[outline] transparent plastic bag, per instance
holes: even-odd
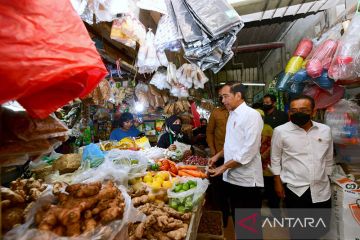
[[[128,235],[128,223],[132,222],[143,221],[145,216],[133,207],[130,196],[127,193],[125,186],[117,186],[124,197],[125,207],[122,219],[113,221],[106,225],[100,225],[96,227],[94,231],[81,234],[82,235],[71,237],[61,237],[50,231],[42,231],[36,228],[34,219],[37,212],[44,206],[56,202],[56,197],[52,193],[52,187],[48,185],[48,188],[43,192],[41,196],[34,204],[26,218],[25,223],[9,231],[3,238],[7,240],[26,240],[45,239],[49,240],[58,239],[83,240],[90,239],[126,239]]]
[[[112,149],[107,153],[105,157],[108,161],[112,161],[114,164],[127,171],[131,174],[145,173],[147,168],[147,166],[149,159],[142,152],[138,151],[124,150]]]
[[[149,29],[146,35],[146,39],[144,44],[141,45],[138,53],[136,65],[138,67],[138,71],[140,74],[149,73],[156,71],[161,64],[160,63],[158,57],[156,53],[156,49],[154,45],[154,35],[151,30],[152,29]]]
[[[158,12],[162,14],[168,14],[166,4],[165,5],[165,0],[140,0],[137,2],[137,6],[142,9],[154,11]]]
[[[327,108],[325,115],[325,123],[331,127],[333,139],[335,143],[343,144],[352,145],[360,144],[360,107],[355,104],[355,103],[348,100],[343,99],[331,107]]]
[[[306,66],[306,68],[307,72],[310,77],[315,78],[320,77],[324,69],[329,69],[332,60],[338,45],[338,41],[334,38],[331,38],[326,40],[317,47],[316,48],[313,53],[311,59],[308,59]]]
[[[177,29],[178,29],[171,16],[169,15],[163,15],[159,20],[155,36],[154,43],[156,47],[156,49],[162,51],[164,50],[179,51],[181,47],[179,40],[181,37]]]
[[[332,62],[330,67],[329,72],[330,77],[336,80],[349,80],[357,78],[360,74],[360,37],[359,33],[360,29],[360,14],[355,14],[347,30],[340,40],[339,45],[334,58]]]
[[[155,86],[160,90],[169,89],[171,88],[168,82],[167,81],[167,74],[166,72],[162,70],[158,70],[154,75],[149,83]]]
[[[124,0],[120,1],[116,0],[93,0],[92,2],[94,10],[94,13],[98,22],[110,22],[116,19],[116,15],[122,13],[129,13],[130,11],[130,4],[128,0]]]
[[[131,15],[127,14],[120,18],[115,19],[113,22],[110,35],[110,38],[120,42],[127,46],[128,46],[135,49],[137,41],[140,45],[144,44],[146,36],[146,31],[144,25],[135,17]]]
[[[184,177],[179,179],[178,183],[173,185],[172,188],[168,189],[167,192],[169,200],[169,206],[180,212],[185,212],[192,211],[194,207],[196,207],[198,201],[208,188],[209,182],[207,179],[194,178],[190,177]],[[186,183],[190,186],[186,186],[185,189],[183,184],[182,188],[184,191],[180,190],[181,186],[180,184]],[[191,184],[196,186],[191,189]]]

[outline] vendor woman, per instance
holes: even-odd
[[[189,139],[181,133],[182,124],[181,120],[178,116],[174,115],[173,115],[166,119],[165,124],[165,132],[160,138],[157,144],[157,147],[163,148],[167,148],[172,151],[176,150],[176,146],[174,144],[175,140],[183,143],[188,144],[190,143]]]
[[[115,129],[111,132],[110,136],[110,140],[120,141],[122,139],[126,137],[136,137],[141,133],[133,124],[134,119],[132,114],[127,112],[123,113],[122,113],[119,120],[119,124],[120,128]]]

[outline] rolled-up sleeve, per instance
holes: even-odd
[[[281,170],[281,166],[282,148],[283,147],[282,144],[281,135],[279,131],[275,128],[275,130],[274,130],[271,142],[271,169],[274,175],[280,175]]]
[[[246,124],[245,135],[244,144],[242,148],[239,150],[239,154],[237,154],[233,158],[233,160],[244,165],[255,159],[256,155],[259,154],[261,142],[261,134],[263,127],[263,121],[259,113],[256,112],[251,119],[253,120],[249,122],[247,126]]]

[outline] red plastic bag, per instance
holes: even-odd
[[[9,1],[5,0],[0,0],[0,74],[1,78],[0,99],[0,104],[12,100],[17,100],[28,112],[33,117],[44,118],[57,109],[77,97],[84,97],[94,89],[107,73],[100,57],[83,23],[71,5],[70,1],[24,0]]]

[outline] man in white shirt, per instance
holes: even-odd
[[[261,208],[262,199],[261,198],[261,187],[264,186],[260,151],[261,139],[261,133],[263,126],[263,121],[259,112],[246,105],[244,100],[245,86],[239,83],[232,85],[226,85],[219,91],[224,105],[230,112],[226,127],[226,134],[225,138],[224,149],[211,158],[209,162],[210,167],[209,171],[211,178],[223,174],[223,179],[226,183],[226,186],[232,212],[233,219],[235,220],[235,208]],[[224,156],[224,164],[216,168],[213,168],[217,160]]]
[[[291,121],[276,128],[274,131],[271,143],[271,168],[274,174],[275,191],[279,197],[284,199],[287,208],[294,208],[331,209],[331,191],[329,177],[331,175],[333,164],[333,144],[330,127],[310,120],[315,115],[314,100],[308,96],[299,96],[292,99],[290,102],[289,116]]]

